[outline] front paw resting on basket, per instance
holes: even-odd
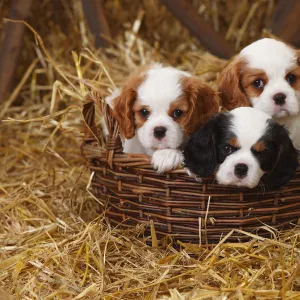
[[[183,161],[183,155],[180,150],[174,149],[161,149],[155,151],[152,156],[152,163],[154,167],[157,171],[158,173],[162,173],[169,170],[173,169],[181,165]]]

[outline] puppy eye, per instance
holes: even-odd
[[[174,118],[178,118],[182,116],[183,112],[184,111],[178,110],[174,110],[173,112],[173,116]]]
[[[289,84],[293,84],[296,80],[297,79],[295,75],[291,74],[288,74],[286,77],[286,79]]]
[[[142,109],[140,110],[140,114],[143,118],[147,118],[149,115],[150,114],[148,110],[146,109]]]
[[[263,156],[266,152],[267,151],[256,151],[252,149],[252,151],[255,155],[259,156]]]
[[[233,151],[233,147],[229,145],[225,145],[223,149],[224,153],[227,155],[231,154]]]
[[[264,86],[264,82],[260,79],[256,79],[258,80],[255,80],[252,84],[255,88],[260,89],[262,89]]]

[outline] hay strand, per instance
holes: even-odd
[[[135,67],[155,61],[171,64],[195,74],[214,85],[219,72],[227,62],[207,54],[179,23],[156,1],[103,1],[112,32],[117,33],[106,50],[95,50],[92,44],[92,38],[82,17],[81,1],[75,0],[74,5],[68,6],[63,0],[60,20],[65,22],[63,28],[54,22],[54,9],[51,1],[38,1],[30,25],[21,21],[9,20],[24,24],[32,31],[38,43],[32,48],[33,36],[27,32],[25,37],[24,60],[20,66],[20,76],[13,92],[1,108],[0,141],[0,270],[0,299],[204,299],[298,299],[300,295],[299,265],[300,257],[299,226],[288,232],[278,232],[269,227],[275,237],[271,239],[262,238],[254,233],[238,232],[251,238],[247,243],[227,243],[230,233],[211,249],[198,245],[185,244],[169,238],[161,242],[156,239],[154,224],[152,237],[144,236],[145,228],[151,224],[141,224],[129,229],[114,228],[106,222],[105,216],[97,213],[108,205],[99,195],[94,195],[90,187],[96,176],[88,171],[80,150],[83,134],[82,126],[84,122],[81,112],[86,94],[97,101],[96,121],[101,123],[101,111],[108,115],[112,112],[103,106],[103,97],[122,84],[128,75]],[[264,1],[256,0],[250,3],[259,3],[254,17],[245,15],[249,10],[236,11],[235,5],[225,1],[193,1],[195,9],[225,35],[231,44],[243,45],[260,36],[273,6]],[[199,221],[200,235],[204,244],[206,218]],[[103,145],[101,134],[92,132],[93,142]],[[108,125],[110,134],[115,136],[118,129],[111,121]],[[124,160],[121,153],[113,153],[121,167]],[[0,4],[2,15],[9,10],[5,2]],[[146,166],[149,161],[143,156],[137,156],[137,163],[144,161]],[[20,100],[21,105],[13,106],[14,100]],[[248,25],[239,30],[246,19]],[[154,248],[146,245],[149,241],[153,243]]]

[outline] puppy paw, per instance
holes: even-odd
[[[157,171],[158,173],[162,173],[169,170],[173,169],[181,165],[183,161],[183,155],[179,150],[175,149],[162,149],[160,150],[156,150],[152,156],[152,163],[154,167]]]

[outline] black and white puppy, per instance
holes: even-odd
[[[298,164],[298,152],[294,147],[284,126],[277,124],[268,114],[250,107],[240,107],[229,112],[217,114],[206,123],[203,128],[195,132],[190,138],[185,146],[184,153],[185,166],[191,172],[201,177],[208,177],[215,175],[216,179],[219,184],[228,185],[243,186],[251,188],[257,186],[259,182],[263,183],[266,189],[271,190],[277,189],[288,182],[295,175]]]

